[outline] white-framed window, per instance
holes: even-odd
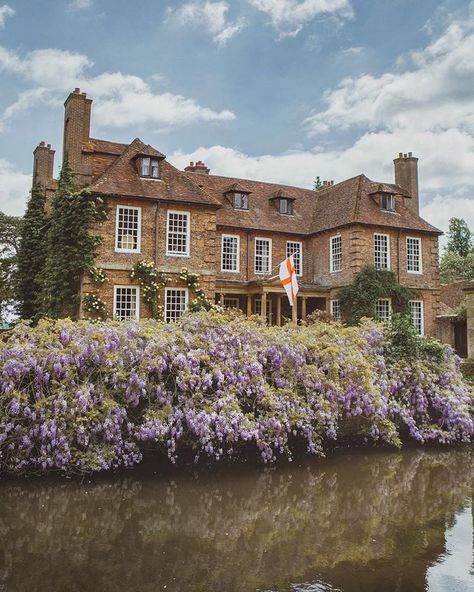
[[[268,323],[270,324],[272,319],[272,302],[271,300],[267,298],[266,303],[266,318]],[[255,314],[260,316],[262,312],[262,301],[260,298],[256,299],[255,300]]]
[[[303,276],[303,249],[302,242],[298,241],[286,241],[286,257],[293,255],[293,257],[295,268],[295,272],[297,276]]]
[[[240,236],[223,234],[222,236],[221,249],[221,271],[236,272],[240,272]]]
[[[332,299],[330,302],[330,306],[331,314],[334,319],[338,321],[342,321],[342,309],[340,300],[336,299]]]
[[[166,254],[169,256],[173,256],[188,257],[190,254],[190,212],[168,210],[167,217],[167,247]]]
[[[116,209],[116,230],[115,251],[127,253],[140,253],[141,247],[141,208],[118,205]]]
[[[234,192],[233,195],[233,204],[235,209],[241,209],[248,210],[249,208],[249,195],[246,193],[238,192]]]
[[[145,177],[149,177],[155,179],[159,179],[160,175],[160,164],[158,158],[142,157],[140,165],[140,176]]]
[[[395,211],[395,195],[393,194],[389,194],[383,193],[381,196],[381,208],[382,210],[391,212]]]
[[[330,272],[332,273],[341,271],[343,262],[342,257],[342,236],[338,235],[336,236],[330,237]]]
[[[240,302],[238,297],[229,297],[225,296],[223,300],[223,304],[224,308],[236,309],[240,309]]]
[[[270,273],[271,269],[272,249],[272,240],[267,238],[255,238],[255,274],[261,274]]]
[[[388,322],[391,317],[391,299],[379,299],[376,304],[375,309],[375,315],[378,320],[384,322]]]
[[[422,272],[422,243],[421,238],[415,237],[407,237],[406,241],[407,263],[407,269],[408,273],[421,274]]]
[[[382,234],[374,233],[374,264],[377,269],[390,269],[390,237],[386,234]]]
[[[409,309],[412,323],[420,335],[424,335],[424,305],[423,301],[419,300],[413,300],[409,302]]]
[[[186,310],[188,305],[188,289],[166,288],[165,291],[165,322],[171,322],[180,318]]]
[[[114,296],[113,311],[114,319],[121,320],[139,320],[140,296],[140,288],[135,286],[126,286],[114,285]]]

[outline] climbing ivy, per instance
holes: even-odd
[[[417,292],[397,282],[395,274],[388,270],[380,270],[371,265],[365,265],[349,285],[344,287],[339,291],[337,296],[340,301],[344,318],[348,323],[358,323],[362,317],[376,318],[376,304],[379,299],[387,298],[391,299],[393,312],[408,313],[408,302],[418,296]]]
[[[72,173],[66,158],[60,174],[57,190],[53,199],[50,230],[49,229],[46,263],[41,279],[41,310],[43,315],[53,318],[69,317],[78,318],[80,299],[80,284],[83,274],[93,268],[97,247],[102,238],[91,233],[92,224],[107,218],[107,210],[101,198],[90,194],[87,190],[74,192]]]
[[[142,288],[143,300],[148,305],[153,319],[163,320],[164,316],[164,307],[161,303],[161,290],[168,284],[168,278],[166,274],[158,270],[152,261],[146,260],[142,260],[135,264],[130,275],[130,279],[136,279]]]
[[[185,282],[189,290],[193,293],[195,297],[189,304],[189,310],[192,312],[197,312],[201,310],[209,311],[210,310],[222,311],[223,307],[217,304],[206,296],[200,284],[200,275],[189,271],[186,267],[183,267],[178,278]]]

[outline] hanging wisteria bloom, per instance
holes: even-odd
[[[196,460],[203,456],[218,460],[255,451],[265,463],[275,461],[281,454],[289,457],[302,442],[309,453],[323,455],[328,445],[346,434],[349,425],[353,436],[361,442],[381,442],[399,446],[404,439],[445,444],[473,441],[473,391],[462,381],[458,358],[450,348],[425,349],[413,359],[393,359],[383,326],[368,321],[356,327],[320,322],[300,327],[271,328],[233,313],[212,312],[186,316],[177,323],[168,325],[150,320],[139,323],[44,321],[34,328],[21,323],[0,346],[0,473],[89,472],[132,466],[141,461],[143,448],[163,449],[171,462],[178,462],[182,451],[194,450]]]

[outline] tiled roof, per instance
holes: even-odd
[[[188,176],[211,196],[222,204],[222,208],[217,211],[217,224],[265,231],[277,231],[302,235],[311,232],[311,215],[307,214],[313,210],[317,196],[315,191],[276,184],[189,172]],[[236,191],[246,192],[250,193],[249,202],[249,210],[234,209],[231,199],[223,194],[234,186]],[[278,204],[271,200],[280,189],[284,196],[295,199],[295,214],[290,216],[278,213]]]
[[[126,148],[127,148],[128,144],[117,143],[99,139],[91,138],[83,144],[83,150],[94,152],[119,155],[123,153]]]
[[[165,160],[161,161],[161,179],[142,178],[139,174],[135,158],[139,155],[163,155],[137,138],[131,143],[113,163],[90,187],[91,191],[109,195],[153,198],[178,202],[202,204],[219,206],[219,202],[199,188],[197,184],[184,173],[178,170]]]
[[[210,195],[221,202],[223,206],[217,213],[217,221],[219,225],[304,235],[323,231],[353,223],[357,223],[409,229],[427,232],[442,233],[415,214],[398,199],[395,212],[386,212],[382,210],[372,194],[377,191],[384,191],[408,197],[406,191],[397,185],[373,182],[362,174],[358,176],[317,191],[278,184],[188,172],[188,176]],[[230,199],[223,194],[234,184],[238,191],[246,191],[250,193],[249,210],[234,209]],[[289,216],[279,213],[277,204],[273,198],[279,195],[295,200],[294,215]]]

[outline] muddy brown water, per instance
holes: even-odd
[[[155,467],[88,481],[56,479],[4,480],[0,482],[0,592],[74,591],[259,592],[395,591],[474,592],[473,532],[474,447],[446,451],[413,449],[400,452],[374,451],[336,454],[326,460],[308,459],[267,469],[249,465],[160,471]]]

